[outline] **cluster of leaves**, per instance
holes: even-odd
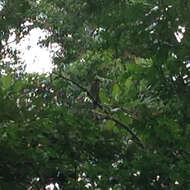
[[[19,35],[25,31],[22,24],[26,21],[32,22],[33,26],[48,30],[51,35],[42,44],[57,43],[62,47],[57,53],[54,59],[55,69],[50,75],[27,74],[7,71],[0,76],[0,144],[2,156],[0,158],[0,189],[19,189],[28,187],[32,189],[39,189],[50,183],[58,183],[61,189],[159,189],[189,189],[190,165],[189,139],[190,131],[190,102],[188,97],[190,92],[189,57],[189,17],[190,2],[177,0],[174,2],[170,0],[161,1],[143,0],[128,1],[124,0],[60,0],[27,1],[23,4],[18,1],[11,2],[6,0],[0,13],[5,24],[1,30],[2,42],[9,39],[3,35],[13,29],[20,31]],[[13,17],[7,12],[13,6],[18,17]],[[176,35],[184,35],[180,42],[176,39]],[[184,27],[185,33],[179,30]]]

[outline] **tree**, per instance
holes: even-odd
[[[153,1],[97,0],[91,1],[81,0],[75,1],[71,0],[55,1],[45,0],[23,4],[16,0],[12,5],[9,1],[5,1],[1,14],[8,15],[7,7],[14,6],[19,19],[13,22],[8,16],[2,16],[7,28],[2,28],[1,33],[10,33],[10,29],[15,28],[15,32],[20,31],[19,35],[25,31],[22,24],[28,19],[33,25],[27,31],[34,27],[38,27],[48,30],[50,35],[42,44],[57,43],[62,47],[54,58],[55,69],[49,76],[33,74],[26,74],[18,75],[18,72],[10,72],[11,64],[6,73],[1,75],[0,121],[1,125],[1,132],[0,143],[2,154],[0,165],[1,189],[13,188],[17,189],[30,187],[37,190],[50,183],[58,183],[61,189],[95,189],[188,189],[189,185],[190,169],[189,150],[190,104],[188,96],[190,91],[189,84],[189,30],[189,3],[184,1]],[[184,35],[180,42],[175,37],[180,35]],[[2,43],[8,39],[8,35],[2,37]],[[11,53],[4,48],[1,52]],[[26,6],[24,12],[22,6]]]

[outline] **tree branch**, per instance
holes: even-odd
[[[116,119],[110,116],[109,118],[124,129],[128,131],[132,136],[132,137],[138,146],[139,145],[143,150],[145,147],[143,143],[142,143],[140,139],[128,126]]]
[[[126,130],[130,133],[133,139],[140,147],[144,149],[145,147],[143,143],[142,143],[140,139],[128,126],[121,122],[117,119],[113,117],[106,113],[96,112],[95,110],[95,113],[106,117],[108,119],[113,121],[121,127]]]
[[[89,97],[103,112],[103,113],[98,112],[94,112],[100,115],[104,115],[107,118],[113,121],[118,125],[129,132],[132,136],[132,137],[138,146],[142,148],[143,149],[145,148],[144,144],[143,144],[138,136],[126,125],[120,121],[110,115],[104,108],[100,103],[98,103],[91,93],[85,88],[75,81],[73,81],[73,80],[66,77],[60,74],[55,78],[61,78],[68,81],[72,83],[78,87],[83,91],[86,92]]]
[[[68,81],[72,83],[78,87],[83,91],[86,92],[89,97],[93,102],[93,103],[99,107],[99,108],[103,109],[102,105],[97,102],[97,101],[89,91],[85,88],[75,81],[64,76],[59,74],[56,78],[61,78]]]

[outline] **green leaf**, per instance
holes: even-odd
[[[109,128],[113,128],[115,125],[115,123],[113,121],[109,120],[106,122],[106,124]]]
[[[119,133],[119,129],[116,125],[114,121],[110,120],[107,120],[106,125],[107,130],[109,130],[115,133]]]
[[[16,83],[14,85],[14,90],[16,93],[20,92],[20,91],[24,86],[24,82],[22,81],[16,81]]]
[[[118,99],[118,96],[120,92],[120,89],[118,84],[115,84],[113,87],[112,93],[112,97],[116,100]]]
[[[130,98],[134,98],[136,96],[137,92],[135,85],[134,85],[131,77],[129,77],[125,82],[125,93],[124,93],[126,97]]]
[[[9,76],[5,76],[1,79],[2,85],[2,89],[6,90],[10,88],[12,80],[11,76],[7,75]]]
[[[100,99],[102,103],[108,103],[109,101],[109,99],[108,99],[103,91],[100,91],[99,94]]]
[[[116,118],[120,121],[127,125],[131,125],[133,122],[132,118],[130,118],[127,114],[126,116],[123,112],[119,112],[114,114],[114,118]]]
[[[125,82],[125,86],[127,89],[131,89],[129,88],[133,85],[132,81],[132,78],[130,76]]]
[[[141,92],[145,91],[147,86],[147,81],[143,79],[143,80],[140,81],[139,90]]]

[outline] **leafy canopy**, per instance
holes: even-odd
[[[1,38],[0,47],[0,69],[0,145],[1,149],[0,166],[0,189],[40,189],[51,183],[58,183],[61,189],[153,189],[189,189],[190,167],[189,137],[190,133],[190,107],[189,94],[190,90],[189,61],[189,17],[190,1],[170,0],[161,1],[139,0],[128,1],[124,0],[56,0],[52,1],[46,0],[37,1],[3,0],[0,12],[0,34]],[[17,51],[12,51],[8,44],[8,39],[12,33],[16,33],[16,41],[18,41],[32,29],[37,27],[47,30],[50,36],[40,43],[45,46],[56,42],[61,48],[53,58],[54,70],[49,74],[28,74],[23,71],[24,67],[15,70],[15,65],[20,63]],[[4,58],[8,56],[11,62]],[[28,21],[32,25],[25,25]]]

